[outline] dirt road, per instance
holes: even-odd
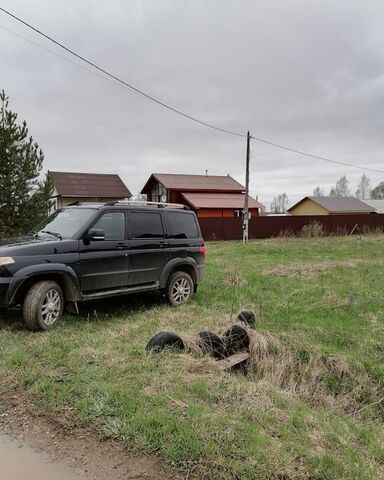
[[[7,480],[20,480],[25,478],[43,480],[112,480],[170,480],[181,480],[177,475],[164,472],[160,460],[155,456],[131,456],[122,445],[111,440],[103,440],[93,431],[80,427],[65,429],[54,418],[37,413],[29,408],[27,403],[15,395],[9,398],[0,400],[0,464]]]

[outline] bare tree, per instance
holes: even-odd
[[[280,214],[285,213],[288,206],[289,201],[288,197],[286,193],[282,193],[277,196],[274,197],[271,203],[271,212],[276,214]]]
[[[324,190],[318,186],[314,189],[313,194],[313,196],[317,197],[321,197],[325,196]]]
[[[352,196],[349,187],[349,182],[344,174],[338,181],[337,181],[334,187],[332,187],[329,195],[335,197],[347,197]]]
[[[358,185],[358,187],[355,194],[357,198],[362,199],[366,199],[370,198],[371,190],[371,183],[369,178],[367,175],[363,174]]]

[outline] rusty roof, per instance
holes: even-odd
[[[244,205],[245,195],[241,193],[190,193],[182,192],[182,195],[187,202],[195,209],[208,208],[220,208],[243,209]],[[249,196],[249,208],[261,208],[261,204],[253,198]]]
[[[176,174],[169,174],[153,173],[147,181],[141,192],[142,193],[149,193],[151,185],[154,181],[159,181],[166,189],[185,191],[214,191],[243,192],[245,189],[240,183],[228,175],[226,176],[202,175]]]
[[[352,197],[336,197],[326,196],[320,197],[308,196],[305,197],[294,205],[290,207],[287,211],[290,211],[304,201],[308,199],[316,203],[328,211],[334,213],[338,213],[365,212],[373,212],[376,210],[358,198]]]
[[[130,192],[123,182],[117,174],[99,174],[91,173],[69,172],[64,172],[50,171],[49,174],[51,175],[57,195],[65,197],[75,197],[96,198],[94,197],[117,199],[129,198],[132,196]]]

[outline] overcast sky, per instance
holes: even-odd
[[[337,160],[384,170],[384,2],[380,0],[111,0],[2,0],[1,5],[79,53],[137,87],[189,114],[221,127],[246,133],[248,128],[254,136]],[[11,108],[27,121],[32,135],[45,152],[45,170],[118,173],[132,192],[138,192],[152,172],[205,174],[231,175],[244,184],[245,140],[202,127],[174,114],[112,82],[96,76],[32,45],[4,30],[9,30],[76,62],[80,62],[0,12],[0,87],[5,89],[11,100]],[[340,167],[287,152],[252,141],[250,191],[268,205],[275,194],[286,192],[291,202],[311,193],[317,184],[327,191],[341,175],[346,174],[354,191],[362,171],[347,167]],[[366,172],[374,185],[384,180],[384,174]]]

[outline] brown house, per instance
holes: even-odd
[[[49,173],[52,179],[54,187],[54,192],[52,197],[53,203],[53,210],[60,208],[72,203],[85,201],[94,202],[106,202],[116,200],[130,199],[132,195],[118,175],[114,174],[100,174],[72,172],[58,172],[50,171]]]
[[[315,197],[311,196],[309,197],[305,197],[287,210],[292,215],[329,215],[368,214],[376,212],[374,208],[363,201],[353,197]]]
[[[150,176],[142,190],[141,193],[146,195],[148,201],[178,203],[186,205],[190,208],[195,211],[198,217],[231,217],[240,216],[244,206],[245,188],[233,178],[229,176],[191,175],[181,174],[159,174],[155,173]],[[257,216],[261,207],[260,203],[251,197],[249,197],[249,206],[251,217]]]

